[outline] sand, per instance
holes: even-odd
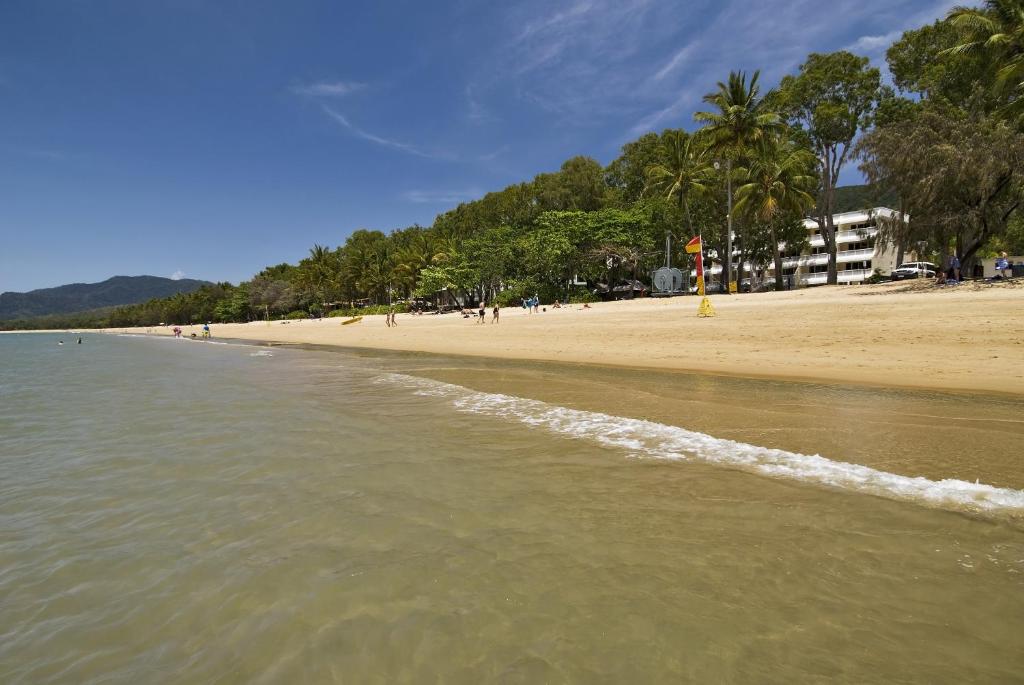
[[[939,289],[929,283],[891,283],[869,286],[834,286],[786,292],[710,296],[716,317],[697,318],[698,297],[647,299],[593,304],[589,310],[575,305],[531,315],[521,308],[503,308],[499,325],[478,323],[457,315],[398,315],[398,327],[386,328],[384,316],[367,316],[357,323],[343,326],[339,318],[212,325],[214,337],[261,341],[638,367],[650,367],[731,375],[1024,395],[1024,280],[1000,284],[971,284]],[[115,330],[172,335],[171,326],[164,328]],[[201,332],[199,326],[184,326],[184,335]]]

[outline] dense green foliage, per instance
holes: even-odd
[[[857,143],[862,170],[873,185],[893,190],[899,197],[899,209],[912,217],[910,224],[882,224],[882,238],[902,249],[913,247],[940,261],[954,250],[967,270],[974,257],[1020,246],[1021,209],[1024,196],[1024,0],[987,0],[981,8],[954,8],[945,20],[904,34],[886,53],[896,86],[911,98],[885,92],[875,116],[875,126]]]
[[[646,278],[667,260],[685,269],[693,262],[680,246],[692,236],[702,234],[708,263],[718,262],[733,279],[756,283],[770,263],[781,273],[780,245],[793,254],[807,243],[801,219],[810,214],[819,220],[827,252],[829,283],[836,283],[836,244],[832,213],[886,205],[913,217],[882,226],[882,237],[904,250],[926,242],[934,255],[957,249],[966,268],[975,254],[1024,244],[1021,218],[1024,84],[1023,0],[987,0],[980,9],[954,9],[946,20],[905,33],[886,53],[896,89],[881,85],[879,70],[849,51],[811,55],[775,89],[762,93],[757,74],[731,73],[703,98],[707,110],[693,114],[699,130],[670,129],[628,142],[607,166],[582,155],[568,160],[557,170],[491,193],[438,215],[430,227],[416,225],[389,233],[358,229],[337,249],[316,245],[299,264],[270,266],[240,285],[210,284],[195,291],[97,314],[91,325],[129,326],[352,314],[387,310],[395,306],[448,307],[484,301],[514,306],[537,294],[543,301],[591,299],[611,286]],[[856,157],[871,184],[838,189],[841,171]],[[673,240],[671,255],[664,254],[665,239]]]

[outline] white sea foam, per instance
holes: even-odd
[[[500,394],[477,392],[461,386],[400,374],[387,374],[380,377],[381,382],[403,385],[422,395],[449,398],[460,411],[514,420],[572,438],[593,441],[606,446],[621,448],[645,457],[674,460],[693,460],[735,468],[771,477],[802,481],[950,509],[979,511],[1024,510],[1024,491],[953,479],[934,480],[891,473],[862,465],[832,460],[818,455],[808,455],[728,440],[666,424],[567,408],[535,400]]]
[[[139,334],[119,333],[116,337],[143,339],[157,341],[170,341],[179,342],[184,341],[200,343],[208,345],[244,347],[252,347],[252,343],[240,343],[220,341],[198,337],[194,338],[185,335],[178,337],[154,334]]]

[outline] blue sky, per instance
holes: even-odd
[[[578,153],[609,163],[623,144],[646,131],[691,124],[701,97],[732,69],[760,70],[766,87],[796,68],[808,52],[848,48],[881,62],[885,49],[902,31],[939,18],[955,3],[949,0],[738,1],[585,0],[509,2],[381,2],[216,0],[4,0],[0,5],[0,291],[30,289],[125,274],[177,275],[238,282],[269,264],[299,260],[314,243],[338,246],[354,229],[429,225],[437,213],[485,193],[551,170]],[[843,180],[860,180],[852,168]]]

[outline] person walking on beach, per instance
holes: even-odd
[[[1010,270],[1007,253],[1004,250],[996,260],[995,267],[999,275],[1003,279],[1009,279],[1011,275]]]
[[[954,249],[949,258],[948,263],[947,282],[955,285],[959,283],[960,279],[960,275],[961,263]]]
[[[496,324],[499,323],[499,305],[494,305],[492,312],[492,323]]]
[[[486,321],[485,317],[486,313],[485,301],[481,301],[479,305],[478,316],[478,322],[485,325]]]

